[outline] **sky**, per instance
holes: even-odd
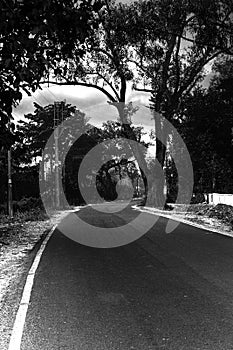
[[[85,115],[91,120],[88,122],[97,127],[101,127],[104,122],[110,120],[114,121],[117,120],[117,111],[115,107],[111,106],[107,103],[107,98],[100,92],[95,89],[76,86],[60,86],[56,85],[47,87],[42,90],[38,90],[30,97],[25,94],[18,107],[14,109],[13,114],[16,121],[22,119],[26,113],[33,113],[34,109],[33,103],[35,102],[43,106],[54,103],[54,101],[62,101],[66,100],[66,103],[70,103],[86,114]],[[143,127],[146,134],[142,137],[145,142],[151,142],[149,135],[151,130],[154,130],[154,121],[150,111],[148,108],[149,104],[150,94],[133,91],[128,87],[127,102],[133,101],[134,106],[139,106],[139,110],[134,115],[132,120],[134,125]],[[153,157],[155,150],[155,146],[149,146],[147,157]],[[203,86],[208,86],[210,75],[208,75],[204,82]]]
[[[35,102],[42,106],[55,103],[53,102],[66,100],[66,102],[76,106],[76,107],[85,113],[87,117],[90,117],[90,123],[96,126],[101,126],[104,121],[111,120],[116,120],[117,116],[115,108],[108,105],[106,95],[95,89],[76,86],[66,86],[50,85],[49,87],[45,87],[41,90],[38,89],[31,97],[27,96],[25,93],[21,102],[13,111],[13,115],[15,120],[23,119],[24,115],[28,113],[32,113],[34,109],[33,103]],[[147,107],[149,103],[150,94],[146,93],[140,93],[131,90],[131,86],[128,84],[127,95],[127,101],[133,101],[135,105],[139,106],[139,110],[133,118],[133,124],[143,126],[148,133],[154,126],[150,112]],[[208,86],[211,75],[209,73],[203,83],[204,88]],[[134,0],[117,0],[117,2],[130,3]],[[210,66],[208,70],[210,73]]]
[[[116,120],[117,118],[116,108],[111,106],[107,103],[107,99],[104,94],[93,88],[88,88],[76,86],[65,86],[51,85],[40,90],[39,89],[31,96],[23,95],[23,98],[19,105],[14,109],[13,114],[16,121],[23,118],[25,114],[34,112],[34,103],[37,103],[42,106],[55,103],[54,101],[65,101],[75,106],[83,112],[85,112],[86,116],[91,118],[90,122],[96,126],[101,126],[104,121],[111,120]],[[149,103],[150,94],[146,93],[139,93],[134,91],[130,91],[130,86],[128,87],[127,102],[132,101],[135,105],[139,106],[139,109],[132,121],[137,125],[143,125],[148,128],[148,127],[152,128],[153,126],[151,119],[150,113],[146,107]]]
[[[24,118],[24,114],[33,113],[34,109],[33,103],[37,103],[43,106],[54,103],[54,101],[65,101],[75,106],[80,110],[85,113],[86,117],[90,118],[89,123],[97,127],[101,127],[103,123],[110,120],[112,121],[116,121],[118,117],[117,111],[115,107],[111,106],[107,103],[107,99],[104,94],[95,89],[75,86],[61,86],[56,85],[47,87],[42,90],[38,90],[30,97],[25,94],[18,107],[14,109],[13,114],[16,121]],[[139,106],[139,110],[135,114],[132,120],[134,125],[143,127],[146,134],[142,137],[145,142],[151,142],[149,135],[151,130],[154,129],[154,122],[150,111],[148,108],[149,104],[150,94],[146,93],[140,93],[133,91],[132,92],[129,87],[127,97],[127,102],[133,101],[134,106]],[[155,149],[153,145],[149,149],[147,157],[153,156]]]
[[[76,106],[77,108],[84,112],[91,118],[90,122],[96,126],[101,126],[103,121],[112,120],[116,120],[117,117],[116,112],[114,107],[110,107],[107,103],[107,99],[104,94],[96,90],[97,89],[75,86],[65,86],[51,85],[40,90],[39,89],[29,97],[24,92],[23,98],[18,106],[13,111],[13,115],[15,120],[23,119],[24,115],[28,113],[32,113],[34,110],[34,103],[37,103],[42,106],[55,103],[53,102],[66,100],[66,102]],[[133,91],[128,86],[127,101],[132,101],[135,105],[139,106],[139,110],[133,118],[133,122],[137,125],[145,126],[145,128],[153,128],[153,124],[149,112],[146,107],[149,105],[150,94]],[[202,85],[207,87],[212,74],[208,74]]]

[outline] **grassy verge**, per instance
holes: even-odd
[[[222,204],[212,205],[204,203],[194,204],[186,205],[178,204],[172,205],[172,210],[167,212],[167,213],[177,217],[180,217],[185,219],[199,224],[203,224],[205,226],[215,228],[221,231],[225,232],[233,231],[233,207],[229,205]]]
[[[233,229],[233,206],[222,204],[218,204],[214,206],[213,205],[203,204],[198,204],[196,205],[190,205],[189,210],[188,208],[188,213],[193,213],[199,216],[204,216],[208,217],[212,219],[217,219],[223,223],[228,225],[232,227]]]
[[[7,215],[4,214],[0,215],[0,245],[8,245],[24,243],[25,245],[25,241],[29,240],[30,244],[32,239],[33,243],[38,237],[41,233],[41,232],[38,233],[38,229],[40,231],[48,227],[49,223],[49,219],[45,211],[39,208],[35,208],[22,212],[15,212],[13,219],[10,220]],[[30,233],[29,231],[33,231]],[[1,246],[0,249],[1,252]]]

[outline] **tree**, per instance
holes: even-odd
[[[29,113],[23,117],[27,120],[20,120],[18,124],[16,136],[21,140],[15,146],[14,154],[19,163],[29,164],[33,161],[35,161],[37,157],[41,157],[44,148],[50,136],[53,132],[56,126],[54,123],[54,104],[50,104],[42,108],[39,104],[35,103],[34,104],[35,109],[33,113]],[[59,117],[60,119],[58,124],[76,114],[77,115],[75,126],[80,129],[87,125],[87,119],[81,111],[76,110],[75,106],[61,102],[59,105]],[[71,124],[69,129],[68,126],[62,136],[62,143],[72,142],[71,137],[69,134],[73,127]]]
[[[64,57],[69,57],[74,43],[73,39],[75,36],[76,47],[79,46],[79,57],[84,53],[80,47],[95,25],[92,13],[93,8],[91,4],[91,0],[79,1],[66,0],[62,2],[58,0],[47,1],[41,0],[0,0],[1,11],[0,16],[0,128],[1,134],[0,143],[0,147],[9,141],[10,129],[5,126],[12,118],[12,107],[18,103],[22,97],[22,89],[29,94],[39,88],[39,83],[42,77],[49,72],[49,66],[59,58],[59,54],[61,51]]]
[[[140,175],[136,165],[137,161],[133,152],[127,152],[125,140],[125,133],[122,129],[122,125],[120,121],[115,122],[109,121],[103,124],[101,138],[102,141],[111,140],[110,144],[106,145],[105,152],[105,156],[110,154],[112,159],[102,166],[97,178],[99,187],[105,198],[111,199],[115,199],[117,195],[115,187],[117,183],[122,184],[118,186],[119,196],[124,197],[124,190],[126,196],[130,194],[131,189],[127,181],[133,184],[135,195],[137,191],[137,182]],[[142,127],[135,127],[130,123],[131,130],[133,131],[135,140],[144,147],[145,152],[143,153],[144,159],[146,156],[146,149],[150,145],[142,140],[142,136],[145,134]],[[146,188],[143,189],[146,193]]]
[[[176,113],[182,100],[196,85],[202,79],[204,67],[222,53],[229,52],[232,48],[233,27],[232,22],[232,16],[233,6],[232,2],[225,0],[203,1],[194,1],[152,0],[135,2],[129,18],[130,34],[129,39],[133,48],[134,60],[143,79],[143,84],[135,86],[135,90],[150,92],[155,124],[155,131],[157,139],[156,150],[156,156],[163,169],[165,160],[166,146],[168,136],[163,123],[163,117],[175,123]],[[155,175],[156,180],[151,196],[152,203],[157,197],[157,204],[163,203],[163,190],[164,184],[160,177]]]
[[[167,136],[161,121],[164,118],[174,122],[174,117],[181,101],[192,89],[203,76],[203,70],[207,63],[211,61],[220,54],[231,49],[230,43],[232,38],[232,3],[227,0],[208,1],[208,5],[200,0],[196,2],[185,0],[173,1],[151,0],[147,1],[137,1],[129,6],[121,4],[115,5],[113,1],[106,2],[97,13],[98,29],[92,32],[89,38],[84,41],[83,48],[85,55],[80,59],[79,50],[76,46],[72,52],[73,57],[68,64],[62,61],[57,65],[51,66],[60,81],[51,80],[57,84],[86,86],[102,92],[112,105],[116,106],[125,135],[128,139],[135,140],[135,136],[129,122],[129,110],[126,104],[126,91],[130,81],[134,81],[135,90],[151,92],[157,139],[156,157],[163,168],[164,164]],[[152,203],[159,205],[163,202],[163,182],[155,175],[155,182],[150,195]],[[139,148],[135,147],[134,152],[137,159],[147,169],[147,165]],[[147,181],[142,171],[145,185]],[[161,170],[157,169],[158,175]],[[134,67],[138,69],[137,74]]]
[[[127,85],[133,78],[133,71],[130,61],[129,42],[127,38],[127,31],[131,29],[126,26],[129,6],[121,4],[116,5],[114,1],[105,1],[103,7],[100,2],[94,1],[92,14],[95,12],[96,6],[100,6],[95,16],[99,27],[93,30],[83,44],[82,49],[83,56],[80,59],[80,48],[78,38],[74,42],[74,46],[72,52],[72,56],[68,60],[61,54],[62,59],[51,63],[50,66],[51,74],[49,80],[45,79],[42,83],[52,83],[60,85],[75,85],[88,87],[102,92],[107,98],[109,103],[117,108],[122,130],[124,131],[124,137],[136,141],[135,134],[131,126],[131,117],[137,110],[131,103],[127,104],[126,99]],[[143,168],[147,167],[144,157],[136,143],[134,153],[139,163],[143,164]],[[145,187],[147,187],[147,179],[144,173],[141,169]]]
[[[25,115],[25,120],[19,122],[16,133],[18,140],[12,148],[12,155],[14,172],[15,192],[16,196],[18,192],[16,188],[17,183],[19,184],[18,178],[24,173],[28,178],[33,174],[33,176],[36,180],[37,193],[39,196],[39,167],[44,167],[44,172],[40,181],[44,181],[43,176],[48,176],[54,178],[54,166],[55,162],[54,151],[51,147],[46,146],[47,142],[57,125],[54,125],[54,116],[55,106],[51,104],[47,106],[43,107],[35,103],[35,112]],[[57,112],[59,112],[60,119],[59,122],[66,121],[65,128],[60,127],[61,134],[59,138],[59,157],[61,158],[63,154],[75,141],[74,129],[81,134],[84,134],[90,127],[88,120],[85,115],[74,106],[60,102],[56,108]],[[63,173],[63,180],[64,186],[67,190],[68,188],[70,176],[72,166],[66,162],[67,167]],[[42,163],[41,161],[43,151],[45,155]],[[73,158],[69,158],[72,165],[73,163]]]
[[[135,163],[135,157],[128,143],[125,139],[122,139],[123,134],[120,122],[115,122],[109,121],[103,124],[102,128],[91,128],[85,135],[86,140],[85,144],[85,148],[81,147],[81,140],[75,143],[72,149],[73,158],[76,158],[77,167],[75,167],[76,177],[82,160],[86,156],[83,167],[85,171],[79,171],[80,179],[76,184],[76,188],[85,188],[85,193],[87,193],[89,200],[97,200],[98,194],[105,199],[109,200],[113,200],[117,198],[117,192],[122,198],[123,186],[128,195],[133,191],[131,181],[136,189],[136,178],[138,175],[138,169]],[[143,133],[141,128],[132,127],[140,143],[147,146],[141,139]],[[74,167],[74,162],[71,166]],[[93,148],[97,145],[96,149]]]
[[[183,103],[183,111],[181,115],[182,122],[179,128],[188,147],[193,162],[195,179],[195,192],[233,192],[232,178],[233,174],[233,151],[232,147],[233,113],[233,96],[232,92],[233,84],[233,66],[232,59],[226,58],[221,58],[214,66],[215,75],[207,91],[199,88],[194,91]]]

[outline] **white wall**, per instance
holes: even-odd
[[[209,204],[215,204],[213,205],[221,204],[232,205],[233,207],[233,194],[224,194],[213,193],[206,195],[208,196],[208,200],[207,200]]]

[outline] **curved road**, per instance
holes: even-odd
[[[165,234],[167,219],[161,217],[152,230],[137,241],[122,247],[111,249],[100,249],[83,246],[69,239],[56,229],[44,252],[36,274],[22,340],[21,350],[153,350],[167,349],[172,350],[233,350],[233,239],[182,224],[171,234]],[[129,221],[139,213],[129,208],[120,214],[111,214],[97,213],[90,207],[82,210],[76,214],[91,224],[104,227],[115,227]],[[145,214],[145,219],[152,214]]]

